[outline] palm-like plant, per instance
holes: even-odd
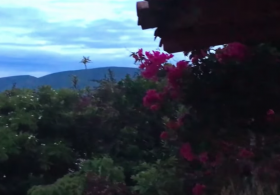
[[[92,61],[88,58],[90,57],[87,57],[83,56],[83,58],[80,63],[83,63],[85,67],[86,70],[87,68],[87,63],[90,63]]]

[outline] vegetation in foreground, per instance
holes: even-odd
[[[131,55],[140,63],[142,75],[134,78],[128,77],[116,82],[110,70],[107,78],[99,82],[99,88],[69,89],[54,90],[46,85],[34,90],[22,90],[14,88],[0,94],[0,195],[125,195],[180,195],[191,194],[195,195],[210,194],[277,194],[277,187],[279,179],[279,140],[280,85],[280,66],[278,50],[263,44],[256,47],[250,47],[237,43],[231,43],[213,53],[209,50],[194,51],[191,56],[191,62],[181,61],[174,65],[166,63],[173,55],[157,52],[145,53],[141,50]]]

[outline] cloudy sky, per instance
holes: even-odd
[[[0,0],[0,77],[27,74],[35,76],[40,76],[55,72],[68,70],[83,69],[83,65],[79,62],[83,56],[90,56],[92,63],[87,66],[90,68],[108,66],[135,66],[132,59],[128,57],[130,55],[129,51],[135,51],[139,48],[146,50],[155,50],[158,46],[158,41],[154,41],[153,34],[154,30],[147,30],[143,31],[137,24],[136,7],[136,0],[103,0],[99,1],[95,0]],[[181,54],[177,54],[174,60],[179,60],[184,56]]]

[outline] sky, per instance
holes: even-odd
[[[0,77],[20,75],[30,75],[38,77],[52,73],[61,71],[82,69],[85,67],[80,62],[83,56],[89,56],[92,61],[88,66],[90,68],[112,66],[133,67],[137,67],[129,56],[130,52],[135,52],[140,48],[149,51],[157,49],[159,42],[154,40],[154,29],[143,30],[137,25],[136,0],[103,0],[99,1],[95,0],[0,0]],[[183,53],[175,54],[174,60],[180,60],[184,58]]]

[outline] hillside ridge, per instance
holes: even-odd
[[[97,84],[92,82],[92,80],[100,80],[104,78],[108,73],[108,69],[112,70],[114,74],[116,80],[120,80],[124,78],[127,74],[133,77],[139,70],[138,68],[128,67],[99,67],[97,68],[85,69],[64,71],[52,73],[41,77],[37,77],[29,75],[20,75],[5,77],[0,78],[0,91],[11,89],[11,88],[15,82],[17,88],[25,88],[34,89],[40,86],[45,85],[49,85],[55,89],[68,88],[72,87],[72,76],[77,76],[79,81],[78,82],[78,87],[82,88],[88,86],[94,86]]]

